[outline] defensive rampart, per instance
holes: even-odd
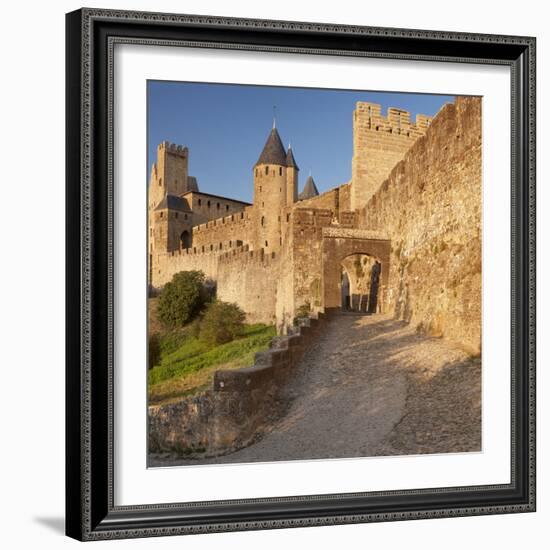
[[[444,336],[455,341],[475,353],[480,351],[481,321],[481,99],[473,97],[458,97],[455,104],[446,105],[432,122],[424,137],[419,138],[360,212],[359,220],[360,226],[385,232],[392,241],[387,306],[400,317],[417,325],[419,329],[436,336]]]

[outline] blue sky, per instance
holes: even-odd
[[[148,176],[152,164],[156,159],[156,146],[164,140],[189,147],[189,174],[197,177],[201,191],[252,202],[253,188],[252,169],[272,128],[274,105],[276,114],[276,125],[286,148],[290,142],[300,171],[300,191],[310,170],[320,193],[349,180],[351,176],[352,138],[352,115],[356,101],[368,101],[382,104],[383,115],[388,107],[396,107],[411,111],[412,121],[417,113],[434,116],[445,103],[454,101],[454,96],[299,88],[231,85],[157,81],[148,81]]]

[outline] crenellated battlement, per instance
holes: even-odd
[[[210,254],[219,255],[225,251],[229,251],[244,246],[242,240],[229,240],[218,242],[210,242],[207,244],[199,244],[189,247],[184,247],[182,243],[179,249],[165,253],[168,255],[180,255],[178,256],[187,255],[199,255]]]
[[[168,258],[173,257],[201,256],[212,256],[210,257],[218,256],[223,249],[218,246],[214,246],[213,244],[210,246],[195,246],[187,248],[182,246],[178,249],[170,251],[162,252],[158,253],[158,257]]]
[[[188,157],[188,148],[184,146],[172,143],[168,141],[162,141],[158,146],[158,153],[167,152],[171,153],[171,154],[183,157]]]
[[[353,141],[352,178],[350,210],[357,210],[363,207],[385,179],[393,167],[401,160],[417,139],[425,135],[432,119],[425,115],[417,114],[415,123],[411,123],[411,117],[408,111],[392,107],[388,108],[385,117],[382,113],[381,105],[368,102],[357,102],[353,115]]]
[[[206,246],[208,247],[213,246],[217,249],[230,249],[235,247],[239,243],[253,243],[253,235],[251,231],[251,212],[247,210],[224,216],[193,227],[192,230],[192,240],[193,246],[201,247]]]
[[[237,225],[242,225],[245,221],[250,219],[250,206],[241,212],[239,212],[211,220],[207,222],[197,225],[193,227],[193,233],[203,233],[208,230],[222,226],[224,226],[228,229],[230,228],[226,226]]]
[[[274,252],[266,252],[263,248],[256,250],[250,250],[249,245],[243,245],[220,254],[219,260],[220,264],[229,264],[234,262],[238,262],[242,266],[248,263],[256,263],[266,265],[271,264],[273,260],[279,260],[278,255]]]
[[[357,102],[354,114],[354,123],[362,122],[362,130],[376,132],[385,132],[397,136],[414,139],[424,135],[432,119],[432,118],[422,114],[416,114],[415,124],[411,122],[410,112],[405,110],[393,107],[388,107],[386,116],[382,115],[380,104],[365,102]]]

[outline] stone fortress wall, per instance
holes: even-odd
[[[446,336],[475,353],[480,352],[481,332],[481,155],[482,147],[481,124],[481,99],[476,97],[459,97],[454,104],[447,104],[434,119],[426,135],[417,140],[360,212],[359,223],[365,227],[384,231],[392,241],[387,308],[433,336]]]
[[[222,248],[227,247],[232,248],[237,241],[247,242],[249,243],[252,229],[252,217],[254,213],[252,208],[248,207],[239,212],[203,223],[193,227],[193,246],[202,250],[203,245],[206,249],[215,243],[219,247],[221,242]]]
[[[244,309],[250,322],[276,322],[281,333],[291,326],[298,310],[306,305],[316,313],[333,306],[339,295],[339,266],[345,266],[345,254],[360,253],[381,262],[380,310],[392,312],[431,334],[448,336],[475,352],[480,343],[481,261],[481,134],[480,99],[459,97],[454,104],[445,106],[434,119],[418,115],[413,125],[407,112],[391,107],[384,118],[379,105],[359,102],[354,110],[352,179],[324,193],[298,198],[298,169],[291,151],[283,151],[277,131],[273,129],[258,162],[253,168],[254,204],[234,202],[230,213],[199,224],[193,208],[188,208],[188,226],[170,210],[161,219],[159,210],[149,209],[153,234],[188,232],[189,240],[170,250],[163,239],[154,238],[155,245],[150,252],[150,285],[160,289],[177,271],[198,269],[217,282],[217,292],[220,299],[237,303]],[[187,166],[188,151],[180,147],[182,154],[175,160]],[[197,201],[201,193],[197,189],[182,193],[182,197],[194,196]],[[163,176],[156,167],[154,184]],[[182,167],[177,177],[185,175]]]
[[[211,220],[227,217],[233,214],[241,212],[247,206],[251,206],[247,203],[198,191],[187,191],[183,196],[193,214],[193,225],[196,226],[200,224],[204,224]]]
[[[275,252],[267,253],[262,249],[251,251],[247,245],[224,253],[219,259],[217,279],[218,289],[217,296],[220,300],[238,303],[246,313],[248,322],[254,323],[258,322],[272,324],[276,324],[277,287],[281,268],[280,255]]]

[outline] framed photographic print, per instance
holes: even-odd
[[[67,535],[87,540],[535,511],[535,38],[86,9],[67,14]]]

